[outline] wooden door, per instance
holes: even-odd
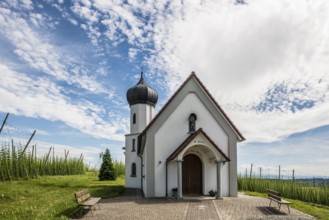
[[[202,194],[202,163],[198,156],[197,156],[193,154],[188,154],[183,158],[182,171],[182,188],[183,194],[198,194],[198,195]]]

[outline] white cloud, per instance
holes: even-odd
[[[9,6],[13,7],[17,9],[22,9],[29,10],[33,9],[33,4],[31,0],[4,0],[4,1],[0,3],[5,4],[5,3]]]
[[[53,121],[61,121],[70,127],[75,128],[86,134],[96,137],[117,140],[123,140],[123,135],[125,131],[121,126],[122,122],[118,118],[108,121],[102,120],[101,115],[105,112],[102,107],[86,101],[77,101],[76,103],[72,103],[65,96],[61,94],[62,88],[44,78],[32,78],[24,74],[17,72],[2,64],[0,64],[0,69],[2,79],[0,83],[0,96],[3,97],[0,105],[0,109],[3,111],[19,115],[24,115],[28,117],[38,117]]]
[[[75,26],[79,25],[78,24],[78,21],[72,18],[68,18],[69,22],[73,24]]]
[[[135,59],[137,54],[138,54],[138,49],[134,48],[129,48],[128,52],[128,56],[130,61],[131,62]]]
[[[80,65],[78,66],[74,64],[74,58],[63,55],[57,47],[49,43],[49,40],[44,39],[36,32],[31,29],[28,22],[14,12],[4,8],[0,8],[0,31],[16,49],[14,50],[17,55],[35,69],[54,77],[58,80],[65,81],[70,84],[76,84],[85,89],[95,93],[108,93],[107,89],[93,78],[86,74],[86,71]],[[32,23],[40,25],[41,20],[45,21],[40,14],[32,14],[31,19],[39,18]],[[71,69],[77,70],[72,73]]]
[[[62,16],[74,25],[79,25],[87,33],[92,43],[100,48],[100,55],[124,42],[128,42],[128,56],[132,61],[140,53],[146,53],[143,65],[147,64],[150,71],[150,77],[155,77],[159,87],[168,88],[168,93],[172,94],[191,71],[195,72],[249,141],[270,142],[281,140],[294,133],[329,124],[329,119],[325,116],[329,110],[328,98],[329,84],[329,22],[327,18],[329,13],[329,2],[324,0],[314,1],[301,0],[297,2],[289,0],[274,1],[270,0],[254,0],[245,5],[237,5],[232,1],[151,1],[97,1],[83,0],[74,3],[70,10],[58,1],[62,5],[52,5],[62,12]],[[15,48],[15,53],[30,66],[58,80],[73,84],[93,93],[107,93],[110,99],[115,93],[106,89],[96,78],[91,76],[88,70],[81,66],[71,57],[66,56],[56,47],[30,27],[30,23],[16,12],[0,7],[0,32]],[[76,112],[64,119],[68,125],[95,134],[104,134],[104,129],[110,134],[115,135],[117,131],[112,127],[118,126],[119,131],[128,129],[117,124],[128,122],[114,112],[109,112],[109,118],[118,118],[118,120],[105,125],[99,115],[105,114],[103,109],[91,103],[77,103],[73,104],[59,93],[60,101],[51,96],[63,109],[72,107]],[[41,113],[32,107],[25,114],[30,115],[37,114],[47,118],[61,118],[51,110]],[[30,22],[38,28],[44,20],[36,14],[32,14]],[[20,1],[8,1],[0,5],[16,7]],[[299,109],[295,103],[303,105],[308,101],[312,102],[312,106]],[[21,100],[13,93],[8,93],[8,99]],[[8,105],[7,109],[11,108],[16,111],[24,111],[16,106]],[[104,76],[105,70],[101,67],[94,70]],[[116,51],[111,51],[111,56],[122,56]],[[287,90],[273,92],[281,86]],[[86,119],[83,124],[76,116]],[[25,86],[24,80],[16,81]],[[33,104],[33,97],[28,96],[29,100]],[[112,101],[119,104],[121,99]]]
[[[302,1],[295,3],[287,0],[274,2],[269,0],[263,1],[251,1],[246,5],[237,5],[229,1],[206,1],[201,4],[199,1],[181,3],[176,1],[169,3],[165,1],[156,3],[146,2],[130,3],[125,5],[120,3],[97,1],[83,4],[91,10],[96,10],[101,14],[110,17],[101,21],[107,29],[104,33],[112,42],[121,43],[126,36],[130,45],[138,45],[141,50],[145,49],[144,44],[152,40],[154,47],[153,56],[147,58],[146,63],[152,68],[167,73],[167,86],[171,94],[193,69],[198,75],[222,106],[228,113],[249,141],[262,141],[269,142],[281,139],[293,133],[300,132],[329,123],[324,115],[329,109],[327,102],[329,79],[328,74],[329,50],[328,42],[329,24],[326,18],[329,11],[328,3],[324,1],[314,2]],[[286,87],[288,92],[283,92],[272,97],[271,103],[266,103],[267,91],[275,89],[279,84]],[[293,103],[302,105],[307,101],[313,102],[314,106],[300,110]],[[135,16],[133,12],[138,12],[150,18],[143,24],[141,17]],[[265,104],[264,110],[260,112],[255,108],[261,103]],[[128,50],[130,59],[136,56],[135,50]],[[89,22],[93,23],[93,18],[89,16]],[[137,28],[130,30],[129,26]],[[267,105],[271,104],[275,109]]]
[[[31,0],[20,0],[21,4],[22,7],[28,9],[32,9],[33,8],[33,4]]]
[[[157,52],[148,62],[153,68],[162,69],[167,73],[168,88],[173,92],[193,69],[231,118],[248,140],[269,142],[283,138],[290,134],[303,131],[329,123],[329,119],[324,116],[329,110],[329,105],[327,101],[329,82],[328,74],[329,70],[329,20],[325,18],[329,12],[329,3],[325,1],[310,2],[306,1],[293,2],[285,1],[256,0],[244,5],[236,5],[232,2],[216,1],[206,1],[201,5],[199,1],[193,2],[184,2],[184,5],[177,4],[169,18],[165,20],[159,16],[154,30],[155,34],[153,38]],[[272,112],[266,111],[261,113],[252,108],[265,100],[267,91],[282,83],[292,90],[307,86],[303,91],[286,94],[286,100],[304,99],[316,101],[315,105],[308,109],[298,110],[294,113],[288,111],[292,103],[277,102],[285,107],[285,112]]]
[[[98,22],[100,14],[95,10],[90,9],[89,7],[83,6],[76,2],[73,6],[72,8],[73,12],[74,12],[80,16],[81,18],[85,19],[89,22],[91,23],[95,23]]]
[[[36,27],[40,27],[44,24],[45,20],[42,14],[34,13],[30,13],[30,20]]]
[[[326,165],[328,161],[329,154],[328,147],[329,142],[328,135],[328,129],[325,127],[321,127],[314,130],[310,130],[304,133],[295,134],[285,139],[264,145],[263,143],[251,143],[245,142],[238,144],[238,159],[239,169],[242,175],[247,167],[250,172],[250,163],[254,164],[254,171],[258,172],[260,166],[266,167],[267,173],[278,175],[278,166],[280,165],[284,175],[291,175],[293,170],[295,170],[295,175],[304,176],[329,176],[329,172]]]
[[[105,37],[107,42],[110,40],[111,45],[116,46],[126,40],[130,44],[145,49],[147,48],[147,44],[151,42],[152,30],[153,17],[159,12],[157,9],[158,5],[148,2],[143,1],[123,3],[119,1],[102,1],[97,0],[92,2],[87,0],[79,2],[75,2],[71,8],[72,12],[85,20],[85,24],[81,26],[87,33],[94,45],[98,45],[98,43],[101,39],[101,37]],[[104,31],[98,31],[99,24],[98,19],[103,26],[101,27],[106,29]],[[143,16],[150,16],[149,20],[144,19],[136,14],[143,14]],[[161,10],[163,10],[164,5],[160,2]],[[95,32],[96,28],[98,32]]]

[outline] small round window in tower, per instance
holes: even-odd
[[[195,132],[196,128],[196,122],[197,118],[196,114],[192,113],[191,115],[190,113],[189,120],[189,133],[191,133]]]

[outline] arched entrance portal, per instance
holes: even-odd
[[[182,190],[183,194],[195,194],[199,195],[202,194],[202,163],[199,157],[193,154],[188,154],[183,158],[182,169]]]

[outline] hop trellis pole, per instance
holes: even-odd
[[[34,136],[36,132],[36,130],[34,130],[34,131],[27,143],[24,148],[22,152],[21,153],[20,157],[21,159],[22,154],[23,156],[27,148]]]
[[[0,135],[1,133],[1,132],[3,129],[4,125],[5,125],[9,115],[9,113],[7,113],[5,118],[1,126],[0,131]]]

